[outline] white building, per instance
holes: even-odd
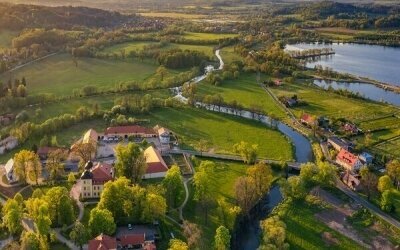
[[[14,161],[15,160],[11,159],[6,163],[5,167],[5,171],[7,180],[11,183],[16,182],[17,180],[17,178],[15,174],[14,173]]]
[[[169,144],[170,142],[170,131],[167,129],[158,125],[153,129],[157,132],[161,144]]]

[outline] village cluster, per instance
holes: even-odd
[[[148,146],[143,151],[147,167],[142,179],[164,178],[169,168],[162,156],[162,152],[170,149],[171,136],[171,132],[167,129],[158,125],[152,128],[135,125],[130,126],[124,126],[108,127],[103,133],[99,133],[92,129],[88,130],[81,139],[72,145],[70,149],[66,148],[52,147],[39,147],[37,153],[43,165],[46,164],[47,156],[56,150],[62,150],[66,152],[68,157],[65,162],[65,166],[78,164],[76,157],[72,153],[75,146],[79,143],[90,143],[95,146],[95,152],[93,152],[91,161],[87,162],[84,170],[74,187],[79,191],[79,200],[99,199],[106,183],[114,180],[115,175],[114,165],[116,158],[114,155],[114,148],[119,144],[123,144],[133,140],[138,143],[146,140]],[[118,237],[112,237],[105,235],[100,235],[89,241],[89,250],[102,249],[117,249],[117,247],[150,250],[156,249],[155,240],[157,234],[153,227],[145,227],[135,226],[135,230],[132,230],[132,225],[129,225],[127,231]],[[10,184],[18,181],[14,171],[14,160],[10,159],[5,166],[5,174]],[[70,171],[74,169],[78,171],[77,167],[71,167]]]

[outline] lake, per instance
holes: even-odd
[[[299,50],[330,47],[328,48],[333,48],[336,53],[336,55],[326,56],[314,62],[307,63],[307,67],[313,68],[316,65],[320,65],[331,68],[336,71],[344,73],[349,73],[355,75],[372,79],[382,82],[395,85],[400,86],[400,48],[380,46],[376,45],[366,45],[345,43],[323,44],[311,44],[299,43],[301,44],[287,45],[286,50]]]
[[[358,93],[362,96],[371,100],[382,102],[383,101],[396,106],[400,106],[400,94],[398,93],[383,89],[372,84],[352,82],[351,83],[347,82],[342,82],[322,80],[314,80],[314,84],[322,88],[326,89],[330,87],[336,90],[341,89],[345,89],[354,93]]]

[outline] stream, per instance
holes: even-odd
[[[289,138],[293,146],[296,161],[302,163],[312,161],[313,157],[313,153],[311,145],[307,138],[289,126],[279,121],[273,119],[265,115],[254,115],[250,112],[246,110],[234,110],[228,107],[218,107],[199,102],[194,105],[198,108],[203,108],[212,111],[237,116],[258,121],[270,127],[275,127],[288,138]],[[241,225],[237,239],[235,249],[253,250],[257,249],[260,243],[259,240],[261,230],[259,225],[261,220],[265,219],[273,208],[281,202],[282,198],[279,186],[273,186],[270,191],[260,202],[261,207],[261,211],[251,215],[251,220]],[[223,69],[224,65],[223,59],[220,55],[220,50],[216,50],[215,55],[219,60],[220,64],[217,70],[214,66],[210,65],[205,68],[205,73],[194,78],[188,82],[198,83],[206,78],[208,74],[214,71]],[[173,97],[184,103],[187,103],[187,98],[182,95],[182,87],[176,87],[171,89],[175,96]]]

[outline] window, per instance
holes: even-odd
[[[83,187],[83,190],[86,190],[86,187]]]

